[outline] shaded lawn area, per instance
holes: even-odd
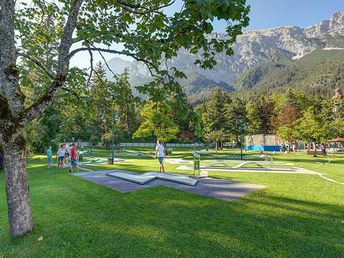
[[[177,190],[162,186],[128,193],[120,193],[113,190],[70,175],[64,170],[46,170],[44,156],[35,156],[29,159],[29,175],[31,200],[35,225],[34,231],[23,238],[12,239],[8,237],[7,212],[3,175],[0,176],[0,241],[0,257],[104,257],[254,257],[342,257],[344,250],[344,224],[340,224],[344,217],[344,186],[326,181],[315,175],[300,175],[210,172],[210,176],[265,185],[264,189],[233,202],[228,202]],[[339,178],[344,175],[344,157],[327,166],[314,163],[321,158],[314,160],[302,154],[291,155],[276,155],[275,160],[287,161]],[[124,157],[127,161],[113,165],[91,166],[96,169],[113,168],[126,169],[139,172],[157,170],[157,161],[151,158],[141,157]],[[166,164],[167,170],[191,174],[192,171],[176,171],[177,164]],[[108,151],[96,151],[97,156],[110,156]],[[182,157],[192,152],[176,152],[175,157]],[[37,241],[42,235],[43,241]]]

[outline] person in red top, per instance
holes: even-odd
[[[70,173],[74,173],[74,169],[77,165],[77,151],[76,144],[73,143],[70,151],[71,163],[71,169],[69,171]]]

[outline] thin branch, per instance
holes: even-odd
[[[52,83],[48,91],[40,97],[37,101],[27,108],[22,112],[21,117],[22,124],[25,124],[35,118],[42,113],[54,99],[57,94],[58,90],[58,88],[61,88],[66,79],[66,75],[58,75]]]
[[[90,70],[91,68],[90,72],[87,82],[86,86],[87,85],[88,87],[90,84],[91,79],[93,74],[94,69],[93,64],[93,52],[91,51],[89,51],[90,57]]]
[[[108,53],[124,55],[129,56],[133,58],[137,61],[139,61],[145,63],[149,70],[152,76],[154,76],[153,72],[152,71],[152,67],[155,71],[159,71],[159,70],[158,66],[151,62],[145,59],[138,57],[136,54],[125,51],[119,51],[111,49],[107,49],[96,47],[86,48],[88,47],[81,47],[83,48],[79,48],[72,50],[68,56],[69,59],[73,57],[76,53],[83,51],[93,51],[104,52]]]
[[[77,20],[81,6],[85,0],[74,0],[71,7],[64,29],[59,49],[57,73],[48,91],[44,94],[34,103],[23,111],[20,116],[21,118],[21,122],[24,124],[33,119],[42,113],[55,98],[58,92],[58,89],[62,87],[66,80],[67,75],[69,67],[69,61],[68,54],[73,43],[73,33],[76,27]]]
[[[120,5],[125,9],[129,11],[137,14],[141,14],[143,15],[158,11],[162,9],[170,6],[174,4],[175,2],[175,0],[171,1],[165,5],[159,6],[156,8],[149,8],[145,7],[140,4],[133,4],[121,1],[122,0],[117,0],[116,3]],[[142,9],[146,11],[147,12],[140,12],[133,9]]]
[[[73,95],[79,100],[80,100],[80,98],[76,92],[72,90],[65,87],[60,88],[65,91],[69,92]]]
[[[68,54],[73,43],[73,33],[76,27],[77,21],[77,20],[81,6],[85,0],[74,0],[72,4],[72,8],[68,16],[68,17],[64,30],[62,37],[61,42],[59,49],[58,64],[58,73],[65,73],[68,71],[69,63]]]
[[[28,55],[24,53],[17,52],[17,55],[20,56],[21,56],[25,58],[40,68],[41,68],[42,71],[46,74],[52,79],[53,79],[56,77],[46,69],[43,64],[39,62],[39,61]]]
[[[86,51],[97,51],[110,53],[114,54],[118,54],[130,56],[135,56],[135,54],[128,52],[114,50],[110,49],[106,49],[97,47],[82,47],[80,48],[79,48],[72,50],[69,54],[67,58],[70,60],[73,56],[79,52]]]
[[[107,62],[104,56],[101,51],[98,51],[98,52],[102,58],[105,64],[108,69],[112,74],[114,78],[117,78],[117,76],[110,67]]]

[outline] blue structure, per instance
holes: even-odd
[[[275,135],[256,134],[258,135],[247,135],[245,138],[245,150],[254,151],[266,152],[269,151],[280,151],[280,147],[283,142],[283,140],[279,137]]]
[[[246,145],[245,148],[245,150],[248,150],[253,151],[251,150],[258,151],[280,151],[280,146],[276,145]]]

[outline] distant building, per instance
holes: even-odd
[[[251,135],[245,136],[245,148],[246,150],[267,151],[280,151],[280,147],[284,142],[280,137],[275,135],[258,134],[256,135]]]

